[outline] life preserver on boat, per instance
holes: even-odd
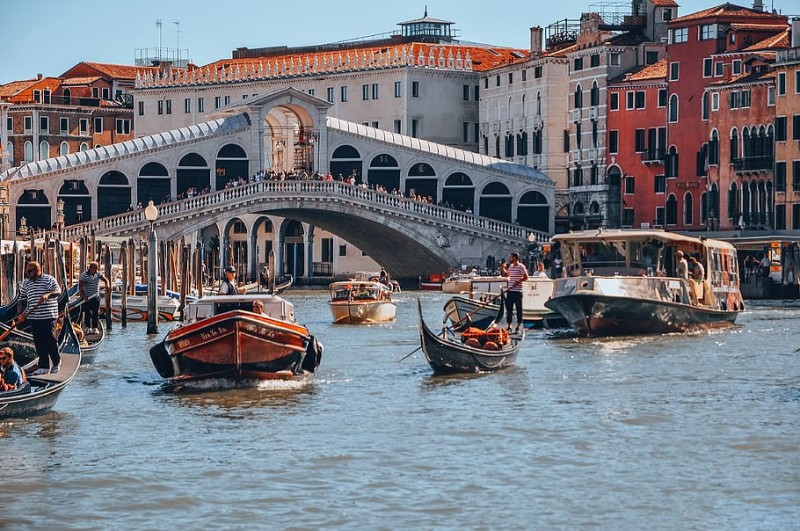
[[[480,328],[474,327],[469,327],[461,333],[461,339],[462,343],[465,343],[471,339],[478,341],[479,345],[484,343],[486,339],[486,332]]]
[[[315,372],[320,363],[323,351],[323,345],[317,340],[315,336],[311,336],[301,366],[303,370],[311,373]]]
[[[504,345],[508,343],[510,338],[508,331],[500,327],[492,327],[485,332],[487,342],[493,342],[497,345],[500,346]]]

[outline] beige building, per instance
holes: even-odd
[[[775,98],[776,129],[775,146],[775,173],[774,177],[775,203],[775,229],[780,231],[787,230],[800,230],[800,18],[791,21],[791,47],[777,52],[777,60],[774,66],[776,83]]]

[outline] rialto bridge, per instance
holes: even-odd
[[[225,109],[212,121],[134,140],[31,163],[9,170],[0,176],[9,186],[12,230],[18,231],[23,222],[30,228],[62,228],[65,235],[126,236],[140,235],[149,228],[139,207],[151,200],[160,208],[155,226],[161,239],[188,238],[208,245],[217,240],[219,264],[242,260],[251,278],[270,250],[277,252],[279,271],[311,276],[319,262],[333,261],[334,249],[320,248],[319,233],[326,230],[359,247],[398,278],[410,278],[462,264],[482,263],[487,256],[499,257],[526,247],[530,240],[545,241],[553,231],[554,187],[551,180],[536,170],[473,153],[328,117],[329,103],[291,88],[265,96],[250,98]],[[271,170],[274,178],[266,179],[265,170]],[[330,173],[335,181],[323,180]],[[352,175],[355,185],[345,182]],[[241,244],[234,251],[231,241]]]

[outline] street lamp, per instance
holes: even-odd
[[[58,235],[59,239],[61,239],[61,234],[63,230],[64,226],[64,209],[65,205],[64,200],[60,198],[57,202],[57,222],[56,220],[57,225]]]
[[[24,237],[28,234],[28,229],[27,222],[26,218],[23,215],[20,220],[20,225],[18,229],[19,234]]]
[[[8,193],[8,188],[6,182],[0,182],[0,240],[4,240],[6,237],[6,230],[10,208]]]
[[[156,275],[157,269],[157,239],[154,224],[158,217],[159,213],[158,209],[154,204],[151,199],[144,211],[145,219],[150,223],[148,256],[149,262],[148,299],[147,322],[147,334],[158,334],[157,314],[158,316],[157,308],[156,285],[157,279]]]

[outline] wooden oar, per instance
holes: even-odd
[[[403,361],[418,351],[423,347],[421,345],[400,359],[399,358],[398,363]]]
[[[480,303],[478,307],[453,324],[450,328],[456,329],[464,322],[469,320],[471,316],[481,310],[486,308],[490,305],[494,303],[498,298],[502,298],[503,292],[501,289],[501,293],[482,303]],[[501,303],[500,308],[500,318],[502,316],[503,307]],[[496,316],[495,321],[498,319]]]

